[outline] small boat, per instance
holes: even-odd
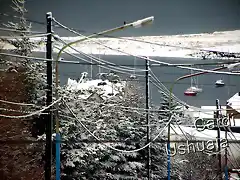
[[[196,96],[197,94],[197,92],[193,91],[189,88],[184,92],[184,95],[189,96]]]
[[[202,88],[194,87],[196,86],[192,86],[188,89],[191,91],[195,91],[193,92],[199,93],[203,91]]]
[[[203,89],[198,87],[198,78],[196,77],[197,78],[191,77],[191,84],[189,88],[188,87],[187,91],[192,91],[198,93],[202,92],[203,90]],[[191,74],[192,76],[193,72],[191,69]]]
[[[215,84],[217,87],[221,87],[225,85],[226,84],[222,81],[224,80],[217,80],[215,83]]]

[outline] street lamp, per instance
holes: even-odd
[[[55,85],[56,87],[55,91],[57,100],[58,98],[58,92],[59,80],[58,73],[59,75],[58,68],[58,64],[59,60],[61,57],[61,55],[66,48],[77,43],[84,41],[88,39],[96,37],[110,33],[123,30],[130,27],[138,28],[152,23],[154,21],[154,17],[152,16],[139,20],[135,21],[131,23],[124,24],[124,25],[107,30],[97,33],[93,34],[89,36],[86,36],[80,39],[69,43],[63,46],[58,53],[57,56],[55,67]],[[56,110],[56,117],[55,115],[56,123],[56,149],[58,157],[55,159],[58,159],[59,162],[56,162],[56,163],[58,167],[56,167],[57,171],[60,173],[60,138],[59,127],[59,123],[58,114]],[[56,109],[58,109],[57,106]]]

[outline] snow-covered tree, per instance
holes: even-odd
[[[13,5],[12,8],[19,18],[19,20],[15,22],[10,21],[6,24],[3,24],[8,28],[16,30],[17,31],[10,34],[13,36],[13,39],[4,39],[4,38],[1,40],[12,45],[15,47],[14,52],[15,52],[20,55],[27,56],[30,54],[31,54],[33,48],[36,47],[35,43],[30,41],[29,37],[26,37],[32,34],[31,31],[31,23],[28,23],[25,17],[25,15],[27,11],[25,7],[25,1],[23,0],[12,0]],[[24,60],[27,61],[27,59]],[[24,59],[19,59],[22,60]]]
[[[172,118],[171,124],[190,124],[188,123],[192,121],[192,118],[188,115],[183,112],[183,110],[184,106],[182,105],[173,98],[173,94],[170,98],[170,94],[166,92],[162,91],[161,92],[162,100],[160,103],[159,108],[160,112],[158,114],[158,118],[160,122],[167,122],[169,119],[170,115],[174,114],[174,116]],[[171,104],[171,108],[170,106]]]
[[[117,179],[125,180],[130,179],[146,179],[147,175],[146,163],[147,161],[147,148],[142,150],[129,153],[124,152],[124,150],[133,150],[142,147],[146,144],[146,127],[145,112],[140,112],[139,110],[130,108],[122,108],[125,107],[132,107],[139,108],[145,106],[144,99],[133,84],[126,84],[124,92],[117,95],[106,98],[99,98],[100,94],[96,93],[92,96],[84,100],[78,98],[83,95],[83,90],[71,91],[62,88],[62,96],[68,97],[67,104],[78,118],[74,118],[70,112],[62,104],[61,122],[61,131],[63,142],[61,149],[62,163],[63,170],[62,179]],[[165,179],[167,174],[166,163],[167,165],[165,147],[163,143],[154,143],[151,145],[152,157],[152,167],[153,179]],[[82,127],[81,122],[98,138],[103,142],[99,142]],[[151,117],[153,124],[158,121],[152,113]],[[119,152],[105,146],[107,145],[123,151]],[[157,127],[154,131],[161,131]],[[173,174],[177,175],[177,170]],[[151,135],[158,133],[156,132]],[[157,139],[161,140],[162,138]]]

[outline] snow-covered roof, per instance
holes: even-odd
[[[231,126],[236,125],[234,126],[240,127],[240,119],[236,118],[233,119],[235,120],[231,119],[230,118]]]
[[[179,127],[175,125],[176,126],[172,126],[173,130],[172,132],[171,130],[171,136],[174,135],[178,135],[176,136],[185,138],[184,134],[188,134],[194,137],[198,140],[216,140],[217,135],[217,131],[215,130],[206,130],[199,132],[196,128],[188,127],[180,125],[179,126]],[[237,140],[240,140],[240,133],[233,133]],[[220,137],[224,138],[225,136],[225,131],[220,131]],[[228,133],[228,137],[232,137],[232,135],[229,131]]]
[[[114,96],[119,93],[122,92],[125,87],[125,82],[121,82],[113,83],[108,80],[102,81],[104,80],[99,79],[91,80],[87,80],[77,81],[70,78],[68,78],[67,87],[68,90],[78,91],[82,91],[82,94],[78,97],[82,99],[87,99],[88,97],[92,95],[93,92],[97,92],[97,94],[101,95],[102,98],[105,98]]]
[[[228,106],[229,106],[233,109],[240,113],[240,94],[238,93],[235,94],[235,95],[230,98],[227,102]]]
[[[191,115],[192,117],[199,118],[214,118],[214,111],[216,110],[216,106],[201,106],[201,109],[198,110],[191,108],[184,110],[185,113]],[[226,115],[226,106],[221,106],[221,111],[222,115]]]

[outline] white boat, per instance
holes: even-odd
[[[222,81],[224,80],[219,79],[221,80],[217,80],[215,83],[216,86],[219,87],[224,86],[226,84]]]
[[[187,90],[187,91],[191,91],[194,92],[199,93],[203,91],[201,87],[200,89],[198,86],[198,80],[197,76],[195,80],[194,77],[191,77],[191,85]],[[193,74],[192,70],[191,69],[191,74]]]
[[[202,92],[202,88],[199,88],[195,86],[191,86],[189,89],[189,90],[197,93]]]

